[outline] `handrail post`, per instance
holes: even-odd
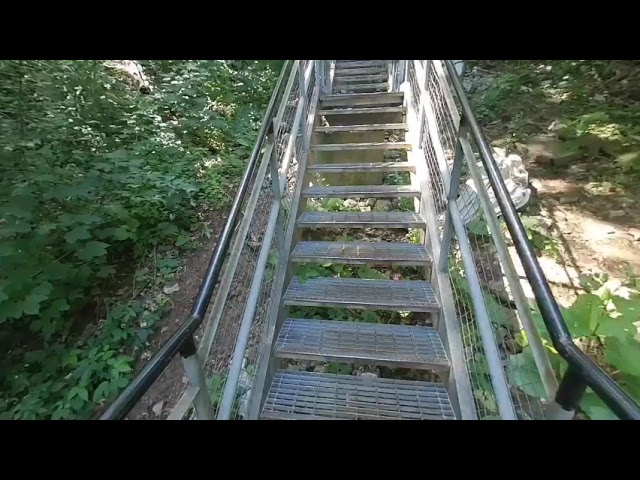
[[[214,420],[214,410],[208,390],[202,362],[199,358],[193,336],[190,336],[182,345],[180,349],[180,353],[185,371],[189,384],[197,388],[198,390],[193,402],[198,420]]]
[[[455,67],[456,72],[461,79],[463,77],[466,70],[466,62],[463,60],[453,60],[452,62]]]
[[[561,381],[556,394],[555,400],[563,410],[570,412],[575,411],[579,404],[587,388],[587,384],[584,382],[579,374],[573,367],[569,366]]]
[[[314,60],[316,63],[315,69],[316,83],[319,87],[319,91],[323,94],[325,93],[324,82],[323,83],[324,75],[324,60]]]
[[[275,119],[272,123],[272,128],[267,137],[267,145],[272,144],[273,146],[270,157],[270,170],[272,187],[274,198],[278,205],[283,206],[283,190],[281,185],[278,161],[278,150],[275,144]],[[283,227],[279,221],[276,227],[276,243],[278,255],[281,255],[284,250],[285,240]],[[302,78],[302,84],[304,84],[304,75]]]
[[[300,101],[304,101],[306,97],[305,74],[305,69],[301,62],[299,62],[298,65],[298,75],[299,81],[298,79],[299,87],[299,95]]]
[[[455,155],[451,173],[450,185],[447,194],[447,202],[456,202],[458,195],[464,161],[464,155],[460,138],[464,137],[469,129],[463,119],[460,124],[458,131]],[[449,213],[445,218],[443,229],[440,254],[438,261],[437,268],[442,272],[446,273],[447,269],[448,259],[453,233],[453,229],[451,216]]]
[[[334,61],[332,60],[327,60],[326,63],[326,71],[325,75],[326,89],[327,94],[331,94],[333,89],[333,79],[332,70],[335,74],[335,68]]]
[[[418,134],[419,136],[418,145],[422,145],[423,140],[424,138],[425,130],[424,126],[426,121],[425,106],[425,102],[420,102],[418,121],[419,121],[419,127]],[[426,60],[425,65],[423,70],[424,72],[423,84],[424,92],[429,96],[429,80],[430,72],[432,65],[433,60]],[[426,100],[427,101],[431,100],[428,97]]]
[[[322,95],[327,95],[331,93],[330,88],[331,64],[331,60],[316,60],[315,74],[316,76],[316,83],[319,87],[319,90]]]

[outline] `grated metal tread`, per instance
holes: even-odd
[[[318,110],[317,115],[332,115],[355,114],[363,114],[402,113],[406,113],[406,107],[399,106],[395,107],[374,107],[356,108],[346,108],[326,109],[322,109]]]
[[[365,99],[388,98],[395,98],[401,100],[404,98],[404,92],[396,92],[375,93],[355,94],[327,94],[321,96],[321,102],[337,99],[341,100],[350,99]]]
[[[301,195],[306,198],[341,198],[364,197],[368,198],[381,197],[420,197],[420,190],[409,185],[357,185],[353,186],[314,186],[306,188]]]
[[[398,242],[342,242],[320,241],[300,241],[296,245],[291,255],[291,262],[299,263],[327,262],[349,264],[387,264],[411,266],[426,266],[432,263],[424,245]]]
[[[342,77],[346,76],[367,75],[384,74],[388,75],[388,68],[385,66],[374,66],[372,67],[353,67],[349,68],[341,67],[336,67],[334,74],[334,78],[338,76]]]
[[[430,283],[425,281],[411,280],[388,280],[345,278],[313,278],[302,282],[296,275],[291,281],[283,298],[284,305],[353,308],[380,310],[424,312],[439,312],[440,306]]]
[[[383,420],[387,419],[418,420],[456,420],[446,388],[440,383],[417,382],[378,378],[374,379],[358,376],[323,374],[280,370],[276,372],[268,393],[261,415],[262,419],[304,419]]]
[[[383,60],[363,60],[359,61],[336,61],[336,69],[341,68],[365,68],[378,67],[383,68],[381,67],[387,68],[387,62]]]
[[[424,218],[419,214],[414,212],[315,212],[308,211],[301,214],[297,222],[297,226],[301,228],[425,228],[426,224]]]
[[[442,342],[436,330],[430,327],[347,322],[328,320],[310,320],[289,318],[285,320],[278,336],[275,347],[276,357],[303,360],[354,363],[364,363],[399,368],[443,370],[450,366]]]
[[[362,172],[366,173],[371,172],[379,172],[383,173],[394,172],[415,172],[416,169],[414,165],[408,162],[374,162],[372,163],[350,163],[328,164],[314,164],[309,166],[307,170],[311,173],[319,173],[323,174],[334,173],[355,173]]]
[[[344,75],[334,76],[334,84],[347,84],[350,82],[386,82],[388,79],[388,74],[375,74],[373,75]]]
[[[321,104],[335,100],[343,101],[350,100],[366,100],[393,99],[402,102],[404,96],[404,92],[384,92],[380,93],[365,93],[343,94],[331,94],[323,95],[320,100]]]
[[[341,151],[374,150],[411,150],[412,145],[408,142],[377,142],[373,143],[361,143],[331,144],[316,144],[310,146],[313,151]]]
[[[359,132],[378,131],[384,131],[399,130],[408,131],[408,123],[388,123],[386,124],[377,124],[355,125],[342,125],[323,127],[315,127],[315,133]]]
[[[357,92],[368,91],[368,93],[376,92],[383,92],[388,90],[388,83],[375,83],[373,84],[350,84],[334,85],[334,89],[346,93],[353,93]]]
[[[338,94],[325,95],[321,97],[320,102],[321,107],[338,107],[372,105],[400,106],[403,102],[404,92],[378,92],[376,93],[360,93]]]

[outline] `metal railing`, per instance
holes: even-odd
[[[438,329],[449,348],[451,373],[448,386],[463,418],[548,418],[549,406],[559,405],[569,413],[575,409],[588,384],[620,418],[640,419],[640,409],[619,386],[574,345],[511,200],[490,149],[479,126],[451,61],[406,60],[390,62],[390,90],[404,90],[412,158],[423,194],[419,207],[428,221],[425,242],[434,260],[431,281],[443,304]],[[330,93],[333,73],[332,61],[300,60],[285,63],[264,116],[255,145],[223,231],[218,240],[189,318],[166,342],[100,418],[123,419],[180,352],[188,382],[168,419],[190,418],[205,419],[256,418],[269,374],[269,349],[279,322],[277,305],[289,275],[286,262],[291,246],[307,153],[320,92]],[[554,346],[570,367],[558,386],[513,262],[521,262]],[[505,223],[514,246],[507,245],[503,227]],[[215,300],[209,305],[215,288]]]
[[[405,91],[411,140],[422,171],[424,199],[422,207],[429,225],[427,244],[436,262],[431,279],[442,300],[456,390],[464,418],[570,418],[588,385],[622,419],[640,419],[640,407],[599,367],[575,346],[531,246],[490,148],[475,117],[452,61],[424,60],[393,61],[390,71],[394,89]],[[532,312],[513,262],[521,262],[539,310],[554,347],[569,366],[559,385],[532,317]],[[509,232],[513,246],[507,244],[503,224]],[[456,345],[462,346],[463,355],[457,351]]]
[[[284,266],[285,239],[283,226],[288,223],[300,158],[308,148],[311,130],[308,119],[314,113],[320,88],[325,92],[328,85],[328,62],[316,60],[286,61],[277,82],[258,133],[255,145],[223,231],[218,240],[189,317],[151,359],[99,419],[123,419],[180,352],[188,382],[184,392],[173,408],[168,419],[182,419],[195,409],[195,417],[201,420],[239,418],[246,414],[253,379],[264,342],[261,341],[270,317],[273,291]],[[197,348],[194,337],[198,332],[201,339]],[[209,306],[215,288],[217,293],[214,302]]]

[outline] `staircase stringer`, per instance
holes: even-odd
[[[558,382],[553,371],[546,349],[543,344],[540,334],[534,322],[528,301],[503,237],[502,237],[497,214],[491,203],[486,189],[479,189],[478,193],[481,206],[490,228],[490,232],[496,247],[496,252],[502,265],[503,272],[508,281],[518,313],[521,326],[526,333],[527,337],[542,384],[547,394],[548,403],[555,397],[558,387]],[[445,69],[441,60],[431,62],[440,83],[443,95],[455,128],[460,128],[460,115],[450,87],[451,81],[449,72]],[[460,138],[461,145],[468,164],[469,173],[477,185],[484,185],[476,158],[468,138]],[[455,65],[463,70],[465,65],[463,61],[453,61]]]
[[[282,302],[284,290],[289,283],[293,273],[290,254],[295,246],[296,221],[304,209],[306,201],[302,196],[302,190],[308,183],[307,164],[310,154],[310,142],[317,120],[316,112],[318,107],[321,86],[317,84],[311,98],[311,105],[304,125],[303,150],[300,155],[294,193],[292,197],[288,220],[284,234],[285,243],[283,253],[279,259],[276,281],[272,289],[271,300],[275,308],[271,308],[269,316],[261,340],[263,346],[257,362],[258,366],[248,405],[247,418],[251,420],[258,419],[269,386],[277,368],[278,361],[273,354],[273,348],[278,332],[286,315],[288,308]]]
[[[418,83],[417,87],[421,96],[421,103],[424,102],[424,112],[427,123],[427,133],[431,141],[443,184],[444,191],[447,197],[447,212],[444,231],[447,232],[447,222],[451,228],[449,235],[455,234],[460,250],[463,267],[467,277],[471,299],[475,313],[482,345],[487,361],[492,384],[501,418],[506,419],[515,419],[516,415],[509,389],[507,377],[503,367],[490,319],[482,293],[477,269],[467,234],[461,217],[458,202],[449,200],[452,174],[449,167],[437,125],[437,119],[431,97],[423,86]],[[425,76],[420,74],[423,69],[415,60],[413,64],[418,79]],[[452,237],[443,237],[443,241],[447,246]]]
[[[447,387],[454,408],[458,417],[463,420],[478,420],[469,373],[465,361],[461,330],[456,311],[453,293],[446,268],[442,269],[435,263],[431,270],[431,284],[441,304],[441,309],[434,325],[441,337],[451,363],[451,367],[448,378],[443,380]],[[411,106],[411,90],[408,82],[404,82],[399,89],[404,92],[404,105],[407,109],[406,121],[409,126],[406,139],[412,144],[411,150],[407,152],[408,161],[416,167],[416,176],[422,192],[420,203],[421,212],[426,220],[427,228],[423,237],[427,251],[435,261],[440,258],[441,243],[437,223],[436,209],[432,197],[428,194],[431,185],[428,170],[422,149],[419,144],[419,121]]]

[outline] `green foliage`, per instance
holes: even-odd
[[[477,81],[471,97],[481,122],[492,131],[492,137],[506,145],[518,140],[525,141],[528,136],[548,132],[554,124],[553,129],[569,152],[582,153],[581,161],[589,162],[588,176],[594,180],[600,179],[614,182],[629,188],[635,187],[640,173],[640,90],[636,86],[640,77],[640,68],[637,62],[614,60],[569,60],[537,61],[526,60],[522,61],[481,61],[483,78]]]
[[[206,380],[210,399],[211,399],[214,411],[217,412],[221,402],[226,382],[226,375],[222,374],[214,374]],[[236,400],[233,405],[230,418],[233,419],[237,418],[239,413],[239,405],[236,397]]]
[[[124,352],[135,352],[143,347],[154,326],[166,308],[166,303],[155,305],[153,310],[147,308],[138,300],[115,305],[105,320],[100,330],[86,340],[70,345],[60,342],[46,344],[46,348],[28,350],[21,355],[22,368],[10,380],[3,378],[3,396],[0,400],[0,419],[35,419],[39,418],[64,419],[89,419],[97,408],[101,406],[128,384],[133,368],[133,356]]]
[[[208,392],[213,406],[214,412],[217,412],[221,402],[227,378],[225,374],[216,373],[214,374],[206,380]],[[242,389],[238,388],[237,394],[232,407],[230,419],[240,419],[240,398],[242,393]],[[246,369],[247,374],[252,377],[255,376],[256,366],[254,365],[248,365]]]
[[[326,199],[320,199],[315,201],[310,204],[310,209],[317,211],[333,212],[350,211],[361,211],[360,207],[357,202],[353,201],[345,200],[337,198],[330,198]]]
[[[397,267],[383,271],[364,265],[352,265],[327,263],[322,265],[316,264],[301,264],[297,267],[296,274],[302,283],[312,278],[327,277],[374,279],[383,279],[387,280],[393,278],[398,279],[419,276],[420,272],[416,269],[408,267],[403,268]],[[412,312],[394,312],[322,307],[291,307],[291,316],[305,318],[328,319],[339,321],[374,323],[393,323],[397,324],[406,323],[411,320]]]
[[[409,243],[420,244],[422,243],[421,238],[422,234],[420,229],[409,229],[407,236]]]
[[[573,304],[567,308],[561,307],[562,314],[573,338],[600,364],[611,373],[619,384],[640,403],[640,344],[638,330],[640,323],[640,296],[637,291],[636,278],[632,277],[628,283],[632,288],[609,281],[606,276],[593,276],[584,278],[582,286],[588,291],[578,296]],[[539,399],[546,399],[546,393],[540,380],[526,334],[523,330],[516,339],[523,350],[517,354],[510,354],[507,358],[509,381],[526,394]],[[498,413],[490,380],[488,366],[483,354],[476,352],[469,366],[476,400],[491,414]],[[459,262],[453,261],[450,267],[450,276],[459,303],[458,308],[474,311],[467,282]],[[540,313],[534,309],[533,318],[556,374],[560,379],[568,366],[552,345]],[[599,398],[589,389],[580,406],[591,419],[607,419],[616,418]],[[505,311],[489,292],[483,292],[486,307],[496,332],[499,326],[509,328]],[[467,325],[470,344],[475,345],[482,342],[473,322]]]
[[[215,412],[219,407],[221,402],[225,384],[226,384],[226,375],[222,374],[214,374],[206,380],[210,399],[211,399],[214,410]],[[232,409],[232,413],[230,418],[236,418],[237,416],[239,407],[237,402],[234,402]]]
[[[638,62],[614,60],[580,60],[534,61],[479,61],[483,79],[476,78],[472,100],[490,137],[509,147],[515,147],[514,142],[520,139],[524,144],[529,136],[552,132],[562,141],[562,153],[576,158],[562,175],[563,180],[587,184],[589,192],[595,195],[637,193],[638,177],[640,170],[640,91],[637,87],[640,71]],[[609,372],[632,397],[640,401],[640,378],[634,366],[640,364],[637,329],[639,318],[636,307],[640,304],[637,294],[611,288],[604,279],[592,278],[586,294],[579,295],[571,307],[562,309],[564,317],[577,344]],[[561,249],[539,217],[524,217],[523,222],[530,240],[538,250],[558,257]],[[524,351],[509,358],[514,381],[528,394],[539,397],[541,392],[527,390],[528,372],[535,368],[525,335],[520,340]],[[615,418],[593,392],[588,391],[580,405],[590,418]],[[553,367],[559,375],[567,367],[546,337],[545,342]],[[540,316],[534,313],[539,331],[546,332]]]
[[[520,90],[522,83],[521,76],[517,74],[508,73],[494,80],[490,87],[481,95],[479,95],[475,102],[476,114],[480,120],[491,121],[496,119],[496,114],[499,110],[499,105],[507,98]]]
[[[452,284],[456,292],[457,299],[461,302],[461,306],[470,311],[474,310],[471,297],[469,285],[464,272],[461,262],[453,261],[450,265],[449,273]],[[505,312],[502,306],[490,292],[483,290],[483,295],[485,306],[495,328],[508,325],[508,320]]]
[[[521,219],[529,240],[535,249],[536,249],[540,252],[549,254],[552,258],[561,258],[560,243],[553,237],[545,226],[541,217],[537,216],[526,216],[522,215]]]
[[[409,185],[411,182],[410,176],[408,172],[393,172],[385,175],[383,183],[387,185]]]
[[[615,379],[636,401],[640,402],[640,345],[638,339],[638,322],[640,322],[640,295],[634,290],[603,278],[590,277],[583,282],[583,286],[589,291],[578,296],[573,304],[567,308],[561,307],[562,313],[572,336],[584,350],[612,375]],[[616,418],[605,405],[592,391],[588,390],[581,404],[583,411],[592,419],[607,419]],[[541,334],[553,367],[559,376],[565,371],[566,365],[552,345],[539,312],[534,311],[534,320]],[[524,351],[515,357],[525,360],[521,368],[535,369],[531,352],[526,339],[526,335],[522,335],[521,342]]]
[[[343,363],[328,363],[326,371],[329,373],[347,375],[351,375],[353,369],[351,365]]]
[[[249,153],[276,74],[269,61],[141,61],[153,83],[152,93],[146,96],[131,87],[131,82],[108,61],[0,61],[0,229],[0,344],[8,353],[0,367],[1,400],[5,416],[16,418],[86,418],[92,406],[112,397],[125,383],[132,366],[131,351],[151,332],[137,324],[149,311],[134,301],[110,300],[117,284],[133,272],[126,266],[145,258],[144,253],[165,246],[189,247],[203,205],[218,208],[228,205]],[[95,333],[77,341],[79,333],[94,319],[97,302],[113,304]],[[156,322],[144,319],[147,326]]]
[[[398,203],[397,210],[400,211],[415,211],[415,200],[412,198],[400,198]]]

